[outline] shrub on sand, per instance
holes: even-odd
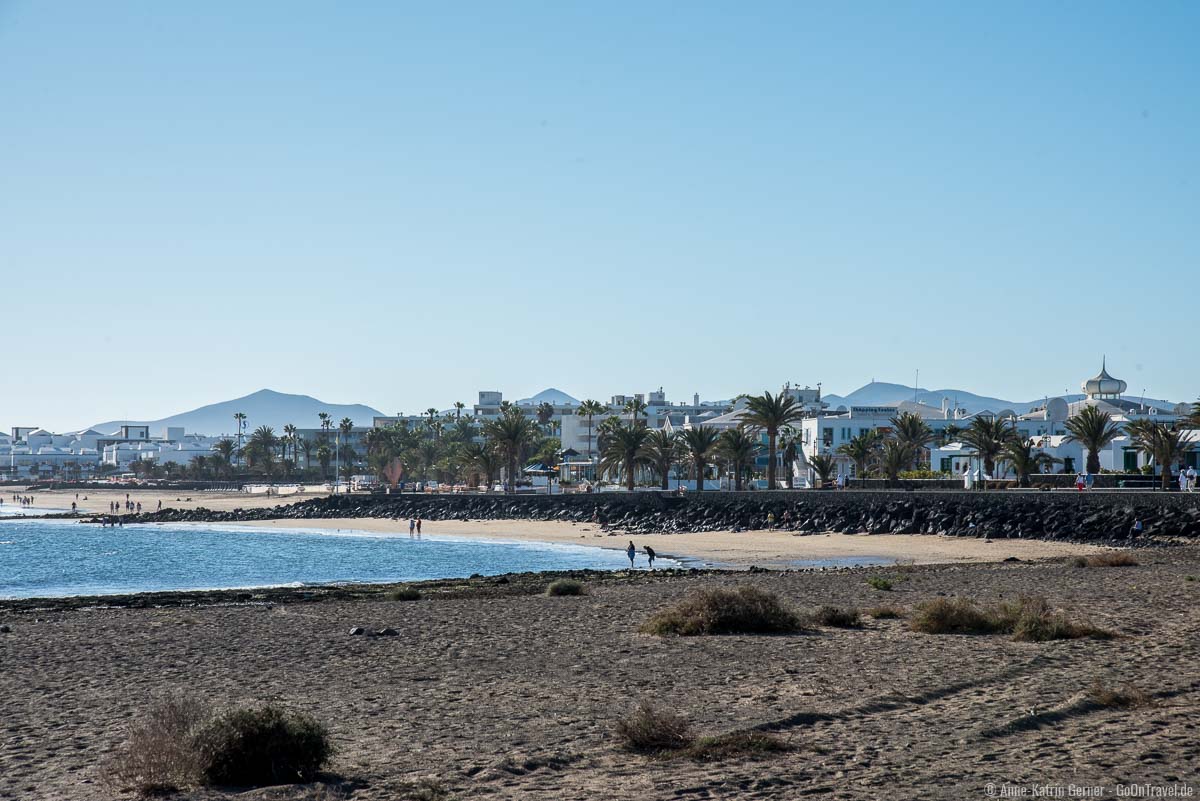
[[[1052,609],[1043,597],[1023,597],[1018,602],[998,605],[994,614],[1001,631],[1013,633],[1013,639],[1018,641],[1039,642],[1056,640],[1090,638],[1101,639],[1111,638],[1111,633],[1090,626],[1069,620],[1065,615]]]
[[[937,598],[930,601],[918,604],[910,620],[910,626],[913,631],[931,634],[991,634],[997,631],[996,621],[973,602],[964,598]]]
[[[800,617],[774,594],[747,585],[733,589],[720,588],[695,591],[674,606],[661,610],[645,622],[640,629],[643,633],[687,636],[733,634],[785,634],[802,632],[806,629]]]
[[[842,608],[829,605],[825,605],[816,610],[812,617],[814,623],[822,626],[842,628],[857,628],[861,626],[860,612],[855,608]]]
[[[1153,697],[1144,691],[1129,683],[1125,684],[1118,688],[1109,685],[1097,678],[1088,692],[1089,699],[1100,706],[1108,708],[1136,708],[1154,706],[1155,702]]]
[[[1113,567],[1136,566],[1140,563],[1133,555],[1125,551],[1110,551],[1086,557],[1081,556],[1076,558],[1072,563],[1077,567]]]
[[[421,593],[417,588],[409,586],[402,586],[394,589],[388,592],[386,596],[389,601],[416,601],[421,599]]]
[[[260,786],[311,781],[326,763],[332,750],[324,727],[308,715],[269,705],[256,708],[233,709],[214,716],[210,705],[190,696],[175,693],[153,701],[145,715],[131,725],[128,738],[102,772],[103,781],[116,790],[132,790],[141,795],[167,794],[194,785]]]
[[[892,581],[882,576],[871,576],[866,579],[866,583],[874,589],[882,591],[890,591],[893,587]]]
[[[965,598],[944,599],[940,598],[917,605],[915,612],[910,620],[910,626],[914,631],[933,634],[988,634],[1003,633],[1012,634],[1014,640],[1036,642],[1055,640],[1087,638],[1106,639],[1112,636],[1109,632],[1084,624],[1073,622],[1062,613],[1052,609],[1043,597],[1023,597],[1015,602],[1003,602],[984,608]]]
[[[327,763],[332,751],[327,731],[322,724],[307,714],[268,704],[260,707],[232,709],[213,718],[197,733],[195,740],[202,760],[204,782],[211,785],[238,786],[260,786],[311,781]]]
[[[686,756],[697,761],[712,761],[737,758],[743,759],[785,752],[793,749],[786,741],[766,732],[740,731],[722,735],[699,737],[686,751]]]
[[[884,605],[867,610],[867,614],[874,619],[897,619],[902,618],[906,615],[903,609],[896,606]]]
[[[167,794],[198,783],[201,777],[202,764],[192,738],[210,715],[210,708],[197,698],[182,694],[171,694],[154,699],[144,715],[130,725],[127,739],[116,751],[112,759],[102,770],[102,781],[117,792],[130,790],[140,795]]]
[[[686,720],[670,712],[656,708],[645,701],[629,716],[616,722],[615,733],[626,749],[634,752],[648,754],[659,754],[686,749],[694,743],[695,735]]]
[[[546,591],[546,595],[551,596],[580,596],[586,594],[586,589],[584,583],[570,579],[559,579],[549,584]]]

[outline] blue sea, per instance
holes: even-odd
[[[427,535],[420,540],[401,535],[348,531],[333,532],[308,529],[267,529],[248,526],[197,524],[134,525],[112,528],[60,520],[10,519],[0,523],[0,598],[117,594],[151,591],[409,581],[528,571],[584,569],[617,570],[630,566],[622,551],[578,545],[465,539]],[[659,557],[655,567],[678,567],[678,561]],[[637,567],[646,568],[645,557],[639,553]]]

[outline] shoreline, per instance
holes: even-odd
[[[831,532],[811,534],[782,530],[721,531],[639,534],[602,530],[596,524],[530,520],[423,521],[423,537],[453,536],[458,538],[570,544],[623,550],[631,540],[644,560],[642,549],[647,543],[661,556],[687,562],[701,562],[699,566],[737,570],[760,566],[775,570],[804,568],[806,562],[861,558],[883,559],[914,564],[935,564],[1001,562],[1012,557],[1025,561],[1094,554],[1110,549],[1099,545],[1028,539],[985,539],[926,534],[851,534]],[[353,530],[407,536],[407,522],[385,518],[292,518],[240,522],[236,525],[277,529]]]
[[[423,521],[423,540],[501,542],[574,546],[622,552],[630,540],[638,550],[635,569],[587,570],[597,574],[648,573],[644,546],[653,547],[659,558],[677,563],[656,568],[656,573],[700,571],[738,573],[755,569],[777,571],[821,571],[863,568],[881,570],[898,565],[984,564],[1017,561],[1026,563],[1099,553],[1111,548],[1088,544],[1017,539],[990,540],[929,534],[850,534],[830,532],[809,535],[783,530],[720,531],[630,535],[623,531],[606,531],[593,524],[528,520]],[[467,577],[445,576],[426,579],[359,582],[298,583],[294,582],[206,588],[132,590],[107,593],[40,596],[0,599],[0,609],[99,606],[138,606],[137,598],[165,599],[172,605],[239,600],[262,596],[285,601],[315,594],[375,595],[397,586],[494,579],[500,576],[565,575],[579,570],[549,570],[526,573],[504,573]],[[270,530],[334,534],[339,532],[408,537],[407,521],[384,518],[289,518],[230,522],[182,522],[156,525]],[[49,518],[45,521],[73,525],[69,519]],[[130,524],[154,528],[153,521]]]

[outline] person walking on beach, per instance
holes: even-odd
[[[416,531],[418,538],[421,534],[422,524],[422,520],[419,516],[416,520]]]
[[[414,535],[415,529],[415,519],[411,517],[408,522],[409,524],[409,531],[410,537]]]
[[[631,569],[633,569],[635,561],[636,553],[636,549],[631,539],[628,545],[626,552],[631,564]]]
[[[75,514],[77,510],[77,506],[76,502],[72,501],[71,508],[72,514]]]
[[[656,557],[656,553],[652,547],[647,545],[643,549],[648,559],[649,569],[652,570],[654,569],[653,565]]]

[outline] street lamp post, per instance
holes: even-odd
[[[340,431],[339,434],[335,436],[335,487],[334,494],[337,495],[340,491]]]

